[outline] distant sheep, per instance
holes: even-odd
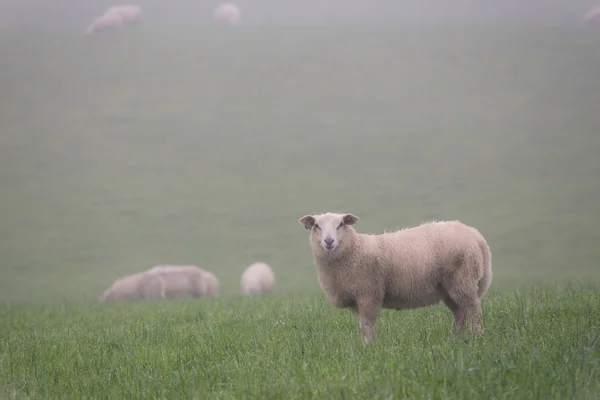
[[[203,284],[202,289],[204,296],[211,297],[218,297],[220,293],[220,283],[217,277],[212,273],[204,270],[203,280]]]
[[[104,293],[100,299],[101,303],[111,300],[147,299],[168,299],[184,297],[217,297],[219,293],[219,282],[215,275],[196,266],[181,266],[159,265],[142,272],[119,279]]]
[[[120,16],[111,14],[103,15],[97,18],[90,24],[86,30],[86,34],[92,34],[100,32],[117,30],[123,28],[123,22]]]
[[[241,280],[241,291],[244,296],[260,296],[265,295],[272,291],[275,284],[275,277],[271,268],[265,262],[256,262],[247,267],[247,268],[242,275]]]
[[[87,34],[91,34],[103,31],[114,30],[120,29],[126,26],[132,26],[138,24],[142,14],[142,9],[136,5],[125,4],[125,5],[110,6],[103,15],[95,19],[86,31]]]
[[[491,252],[486,241],[479,231],[458,221],[429,222],[419,226],[382,234],[358,234],[353,226],[358,222],[359,218],[351,214],[327,213],[299,218],[299,224],[311,231],[309,240],[320,286],[334,307],[350,309],[358,318],[364,344],[377,341],[375,323],[381,308],[406,309],[433,305],[442,301],[454,314],[453,332],[463,330],[465,319],[469,319],[469,329],[472,335],[479,335],[483,327],[481,300],[492,281]]]
[[[585,25],[600,25],[600,6],[595,6],[589,10],[583,17],[583,21]]]
[[[112,6],[103,15],[114,15],[120,17],[124,25],[137,25],[142,15],[142,10],[139,6],[135,5],[127,4],[122,5]]]
[[[159,265],[148,270],[148,273],[160,276],[163,280],[165,284],[165,298],[185,297],[187,296],[198,297],[206,296],[215,297],[219,295],[219,282],[215,275],[196,266],[188,265],[176,266],[178,265]]]
[[[99,299],[101,303],[111,301],[142,299],[156,299],[165,297],[164,283],[161,277],[149,274],[147,270],[139,273],[123,277],[114,282],[112,286],[107,289]]]
[[[215,9],[214,16],[217,21],[224,22],[228,24],[236,24],[240,21],[241,17],[241,10],[236,6],[232,4],[228,3],[221,4]]]

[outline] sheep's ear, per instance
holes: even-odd
[[[309,230],[313,227],[315,223],[315,219],[313,216],[307,215],[299,219],[299,223],[306,229]]]
[[[356,224],[359,220],[360,219],[352,214],[345,214],[343,218],[343,223],[347,225],[352,225]]]

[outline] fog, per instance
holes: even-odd
[[[347,23],[458,24],[525,24],[558,25],[578,23],[585,12],[598,2],[590,0],[375,0],[240,0],[233,2],[243,10],[242,24],[300,24]],[[84,27],[109,6],[118,3],[104,0],[5,0],[0,2],[2,9],[0,16],[0,28],[6,29],[25,28],[51,28],[76,29]],[[140,0],[130,2],[139,5],[144,9],[144,24],[150,26],[214,24],[213,11],[220,2],[199,0]]]

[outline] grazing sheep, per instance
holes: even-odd
[[[358,234],[353,226],[360,219],[351,214],[326,213],[299,218],[299,224],[311,231],[309,240],[320,286],[335,307],[350,309],[358,318],[364,344],[377,341],[375,323],[381,308],[400,309],[423,307],[443,302],[454,314],[453,332],[458,332],[464,327],[465,318],[469,318],[469,329],[472,335],[479,335],[483,327],[481,299],[490,286],[492,277],[490,248],[479,231],[458,221],[429,222],[416,227],[380,234]]]
[[[596,25],[600,25],[600,6],[593,6],[583,17],[583,21],[585,25],[590,25],[588,26]]]
[[[112,6],[103,15],[114,15],[121,18],[122,23],[125,25],[136,25],[138,24],[142,14],[142,10],[139,6],[135,5],[127,4],[122,5]]]
[[[203,287],[202,285],[204,295],[210,297],[218,297],[220,292],[220,283],[217,277],[212,273],[204,270],[203,283]]]
[[[165,297],[170,298],[190,296],[195,297],[209,296],[214,297],[218,296],[219,290],[219,285],[218,280],[215,275],[196,266],[188,265],[177,266],[173,265],[159,265],[148,270],[148,274],[158,275],[165,281]]]
[[[104,15],[97,18],[90,24],[86,30],[86,34],[92,34],[100,32],[116,30],[123,28],[123,22],[120,16],[112,14]]]
[[[236,6],[232,4],[228,3],[221,4],[215,9],[214,16],[217,21],[224,22],[231,25],[236,24],[240,21],[241,17],[241,10]]]
[[[85,33],[90,34],[103,31],[114,30],[122,28],[128,25],[130,26],[137,25],[142,15],[142,11],[140,7],[136,5],[125,5],[111,6],[105,11],[103,15],[95,19],[87,29]]]
[[[146,270],[142,272],[124,277],[114,282],[112,286],[105,291],[99,300],[103,303],[109,301],[140,299],[152,299],[165,297],[164,286],[164,282],[161,277],[149,274]]]
[[[241,280],[241,291],[244,296],[259,296],[268,294],[273,288],[275,284],[275,277],[273,271],[266,263],[260,262],[256,262],[247,267],[247,268],[242,275]]]

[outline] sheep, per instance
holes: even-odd
[[[244,296],[260,296],[265,295],[272,291],[275,284],[275,276],[270,266],[263,262],[255,262],[247,267],[247,268],[242,275],[241,280],[241,291]]]
[[[142,14],[142,10],[140,6],[129,4],[122,4],[124,5],[111,6],[106,10],[104,15],[114,15],[121,18],[123,25],[136,25],[138,24]]]
[[[121,29],[124,25],[122,20],[120,16],[113,14],[106,14],[108,15],[103,15],[97,18],[90,24],[86,30],[86,34],[90,35],[99,32],[115,30]]]
[[[212,273],[208,271],[204,271],[203,282],[203,287],[202,285],[204,295],[208,297],[218,297],[220,292],[220,283],[217,277]]]
[[[94,20],[91,25],[87,28],[86,33],[90,34],[102,31],[113,30],[119,29],[129,25],[137,25],[142,15],[142,10],[139,6],[126,4],[124,5],[112,6],[107,9],[104,14]]]
[[[216,8],[214,12],[214,18],[218,21],[227,23],[231,25],[236,24],[240,21],[241,17],[241,10],[236,6],[232,4],[228,3],[223,3]]]
[[[165,298],[165,289],[163,279],[159,276],[148,274],[147,270],[142,272],[126,276],[115,281],[103,294],[99,300],[102,303],[110,301],[139,299],[148,299]]]
[[[600,6],[593,6],[583,17],[583,22],[584,24],[589,26],[596,25],[600,25]]]
[[[316,215],[306,215],[297,221],[310,232],[309,241],[320,286],[333,306],[340,308],[348,308],[358,319],[364,345],[377,341],[375,324],[381,308],[398,310],[429,306],[443,302],[454,314],[452,332],[457,333],[464,328],[465,318],[469,319],[469,331],[474,336],[479,336],[483,328],[481,299],[487,291],[492,281],[491,251],[482,234],[476,229],[457,221],[426,222],[419,226],[381,234],[368,234],[358,233],[353,226],[360,220],[355,214],[327,213]]]
[[[198,297],[206,296],[215,297],[219,295],[219,282],[215,275],[196,266],[190,265],[158,265],[148,270],[149,274],[161,276],[165,283],[165,298],[183,297],[187,296]]]

